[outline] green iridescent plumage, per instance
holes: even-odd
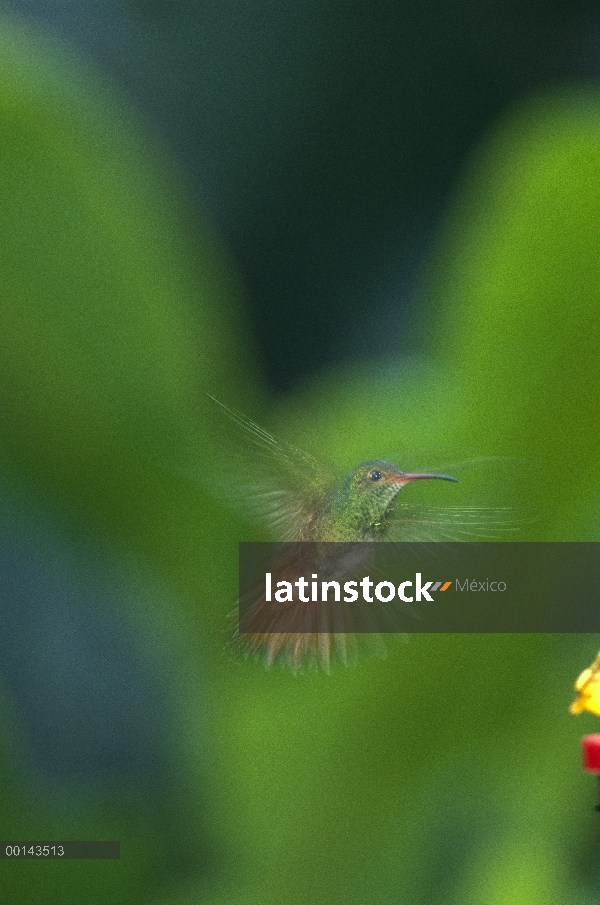
[[[395,499],[406,484],[425,479],[457,480],[451,476],[436,474],[407,474],[394,464],[380,460],[373,460],[360,464],[343,481],[309,454],[275,437],[244,415],[211,397],[252,440],[255,448],[251,469],[254,473],[253,477],[235,490],[237,507],[245,510],[250,517],[266,525],[276,541],[348,542],[383,540],[430,540],[429,529],[434,522],[423,517],[424,510],[414,508],[411,514],[402,512],[406,537],[398,536],[398,522],[390,517]]]
[[[376,459],[361,463],[343,480],[309,454],[277,438],[244,415],[211,397],[253,444],[229,443],[233,459],[223,471],[222,493],[234,508],[266,527],[273,541],[301,542],[302,550],[286,550],[273,565],[273,582],[280,578],[293,583],[298,576],[320,570],[333,562],[321,544],[390,541],[474,540],[498,530],[514,530],[504,510],[478,507],[449,507],[436,509],[398,501],[398,494],[407,484],[425,479],[458,480],[443,474],[405,473],[393,463]],[[357,635],[352,629],[356,615],[340,606],[335,612],[321,603],[291,603],[284,608],[266,600],[263,588],[255,588],[243,597],[254,626],[235,633],[234,646],[261,658],[269,666],[280,659],[296,670],[315,664],[328,671],[334,652],[344,663],[353,658],[359,637],[370,647],[381,652],[385,647],[376,627],[383,612],[373,612],[373,633]],[[309,565],[303,560],[306,541],[319,545]],[[390,612],[384,613],[389,625]]]

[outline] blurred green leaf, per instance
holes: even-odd
[[[600,96],[596,90],[574,89],[533,99],[501,123],[468,172],[442,241],[431,289],[438,299],[438,317],[429,334],[450,373],[464,412],[460,426],[461,440],[470,443],[476,438],[484,452],[508,451],[535,462],[537,474],[529,489],[530,500],[551,515],[545,540],[598,540],[599,454],[596,427],[600,410],[600,335],[598,331],[600,284],[598,225],[600,213]]]
[[[244,352],[232,318],[238,292],[227,258],[207,225],[193,221],[184,199],[185,184],[157,154],[129,109],[77,63],[4,21],[0,20],[0,229],[0,415],[2,448],[23,467],[85,502],[86,486],[98,481],[118,489],[125,459],[132,463],[172,455],[197,429],[200,386],[235,380],[236,361],[243,368]]]
[[[579,737],[586,727],[568,714],[573,682],[597,649],[598,639],[533,636],[422,636],[392,647],[387,661],[338,672],[328,679],[251,672],[230,719],[237,728],[230,770],[236,775],[237,825],[251,835],[239,843],[250,857],[247,882],[260,900],[269,901],[277,894],[287,902],[429,902],[545,905],[555,901],[586,902],[587,887],[576,875],[579,849],[594,858],[593,786],[579,769]],[[464,176],[423,290],[436,295],[436,313],[423,339],[424,359],[399,363],[398,369],[365,367],[317,380],[279,413],[276,430],[343,467],[392,449],[437,448],[444,456],[510,455],[531,463],[522,497],[541,516],[522,539],[597,540],[598,480],[598,342],[600,171],[600,105],[596,93],[581,90],[536,99],[499,125]]]
[[[322,675],[298,677],[230,660],[223,653],[225,615],[235,599],[236,546],[245,528],[176,471],[180,448],[196,447],[201,466],[210,441],[199,400],[199,386],[222,387],[222,397],[243,409],[240,374],[252,359],[240,337],[241,323],[226,262],[204,230],[190,223],[179,189],[124,113],[94,82],[5,24],[0,31],[0,185],[7,200],[0,209],[0,410],[5,461],[104,524],[113,538],[129,543],[188,597],[189,646],[197,645],[214,690],[208,757],[221,838],[227,839],[222,885],[182,893],[182,902],[454,902],[538,905],[585,895],[572,878],[575,848],[590,848],[589,783],[578,772],[578,740],[583,726],[567,713],[573,680],[596,653],[596,638],[442,636],[390,642],[389,658]],[[539,538],[595,540],[598,484],[598,283],[597,226],[600,201],[600,107],[594,92],[572,92],[537,101],[499,125],[462,183],[426,288],[437,300],[437,314],[424,339],[424,359],[385,370],[365,368],[317,381],[272,418],[280,432],[343,467],[386,451],[436,447],[443,456],[512,455],[533,461],[537,473],[525,496],[551,515],[535,529]],[[118,884],[107,871],[70,879],[74,901],[142,900],[147,879],[144,842],[154,835],[138,811],[122,832],[136,836],[137,851]],[[192,700],[197,681],[189,678],[182,692],[191,809],[203,807],[197,755],[205,741],[204,701]],[[30,874],[11,881],[10,901],[31,901]],[[23,799],[8,777],[7,814],[17,815]],[[80,832],[118,832],[98,814]],[[56,901],[58,887],[49,885],[46,901]]]

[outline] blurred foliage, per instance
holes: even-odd
[[[119,482],[128,480],[116,465],[115,457],[147,459],[172,454],[196,426],[198,383],[203,374],[219,381],[236,372],[224,362],[244,361],[234,330],[226,327],[225,309],[235,311],[235,280],[208,227],[194,221],[183,200],[184,187],[151,149],[140,127],[131,121],[131,112],[92,77],[28,40],[6,24],[0,33],[2,76],[0,89],[3,202],[0,214],[3,301],[0,326],[3,448],[39,474],[79,499],[94,498],[94,484],[102,486],[101,496],[120,491]]]
[[[596,540],[598,536],[598,446],[594,424],[598,418],[600,353],[597,326],[600,289],[597,227],[600,201],[598,140],[600,97],[592,87],[538,96],[506,117],[492,132],[463,176],[429,262],[421,294],[432,300],[433,314],[423,328],[420,356],[400,362],[397,368],[365,368],[310,386],[293,418],[301,438],[322,434],[330,455],[356,461],[372,448],[435,448],[448,459],[481,455],[514,456],[535,466],[523,493],[533,510],[544,512],[545,520],[532,526],[528,540]],[[316,395],[322,400],[316,411],[306,402]],[[348,430],[348,419],[355,417],[357,429]],[[331,406],[327,393],[333,389],[336,401]]]
[[[155,152],[128,108],[80,64],[2,19],[0,23],[0,235],[0,466],[4,483],[12,483],[35,509],[36,499],[55,509],[81,544],[112,545],[126,557],[136,556],[158,575],[162,554],[176,573],[185,550],[169,539],[173,520],[189,509],[189,489],[175,486],[164,465],[197,436],[200,380],[236,381],[236,366],[244,370],[245,352],[231,318],[241,325],[236,279],[217,240],[206,225],[193,219],[185,202],[185,184]],[[16,738],[8,745],[1,812],[3,838],[31,836],[127,839],[121,864],[97,864],[45,865],[44,881],[30,869],[2,872],[0,897],[12,902],[135,901],[180,863],[198,820],[188,817],[185,836],[166,846],[167,815],[158,813],[143,791],[122,783],[106,788],[57,786],[31,774],[21,724],[23,718],[8,699],[2,722]],[[179,816],[183,822],[187,804],[183,801]]]
[[[44,498],[89,537],[123,550],[171,589],[167,618],[179,640],[178,759],[189,789],[171,844],[186,844],[199,811],[211,813],[204,831],[221,853],[208,877],[199,844],[196,868],[204,879],[181,881],[158,854],[162,829],[137,795],[62,788],[51,795],[21,767],[18,719],[6,702],[1,811],[2,835],[121,838],[124,853],[120,863],[6,864],[0,879],[1,896],[9,902],[108,901],[191,903],[439,902],[460,905],[584,905],[598,895],[598,824],[589,779],[578,772],[578,736],[594,719],[568,717],[573,681],[598,650],[595,637],[505,636],[421,636],[391,644],[387,660],[301,677],[233,661],[223,654],[225,615],[235,598],[237,542],[250,531],[207,493],[214,464],[202,387],[245,409],[258,382],[251,349],[246,348],[235,280],[216,239],[187,213],[180,181],[169,176],[123,108],[93,78],[5,24],[0,30],[0,234],[0,398],[2,467],[34,497]],[[434,447],[446,456],[511,455],[534,462],[523,497],[546,516],[527,531],[528,539],[597,539],[598,289],[597,225],[600,201],[600,98],[593,90],[573,90],[535,99],[498,125],[463,178],[422,287],[434,310],[419,359],[324,376],[271,416],[276,430],[343,467],[387,449]],[[191,448],[208,478],[196,488],[180,471]]]
[[[414,277],[464,157],[502,110],[537,85],[596,70],[595,0],[459,0],[415,5],[407,0],[302,0],[230,0],[226,3],[152,0],[53,0],[3,0],[3,4],[70,42],[118,80],[190,175],[191,202],[207,204],[244,274],[247,314],[271,390],[290,390],[327,364],[386,356],[412,348],[420,311],[412,305]]]

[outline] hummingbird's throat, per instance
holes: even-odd
[[[363,501],[361,516],[362,525],[374,531],[381,531],[385,524],[386,520],[394,505],[397,496],[401,488],[397,485],[385,485],[380,489],[383,492]]]
[[[387,516],[401,487],[390,482],[376,487],[370,487],[367,492],[357,492],[351,488],[345,488],[343,493],[333,498],[331,508],[326,518],[328,527],[325,531],[331,539],[342,540],[370,540],[384,530]]]

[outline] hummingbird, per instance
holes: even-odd
[[[355,566],[365,559],[370,542],[452,540],[471,535],[489,521],[483,510],[476,508],[431,509],[398,502],[398,495],[412,483],[428,480],[458,482],[458,478],[445,474],[404,471],[396,464],[380,459],[365,460],[340,479],[335,472],[311,455],[268,432],[245,415],[209,396],[253,443],[256,454],[253,458],[254,480],[234,488],[235,499],[252,519],[266,527],[274,540],[292,544],[272,567],[276,579],[293,582],[298,576],[336,565],[317,552],[322,544],[360,544],[362,552],[354,562]],[[240,625],[232,643],[246,654],[260,656],[268,667],[278,660],[288,663],[295,671],[316,664],[327,671],[334,653],[345,663],[356,650],[356,638],[352,630],[352,614],[339,608],[335,614],[325,603],[290,603],[286,608],[265,600],[264,589],[251,590],[244,602],[247,614],[246,627]],[[306,561],[302,545],[310,544],[312,561]]]

